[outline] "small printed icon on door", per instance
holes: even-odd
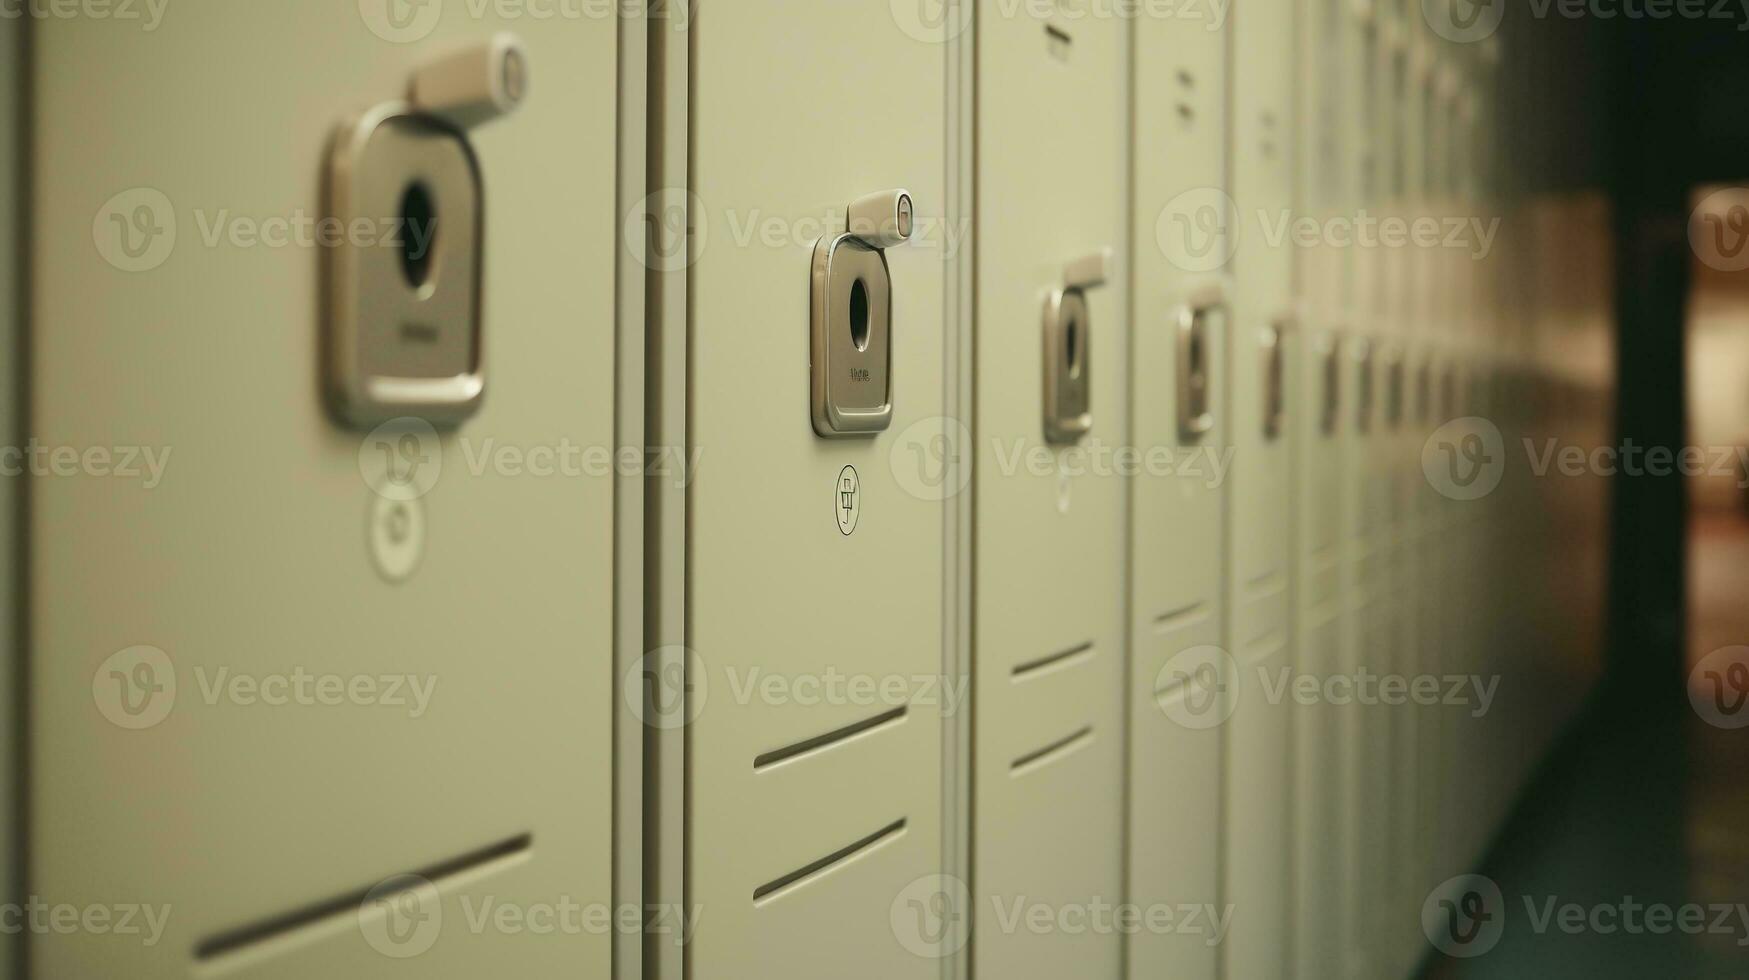
[[[842,535],[849,536],[855,531],[860,517],[861,499],[859,475],[853,466],[846,465],[840,472],[836,481],[834,493],[834,503],[838,525]]]

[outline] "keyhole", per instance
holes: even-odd
[[[857,350],[866,352],[870,334],[868,293],[864,281],[859,278],[852,284],[849,301],[849,323],[852,341]]]
[[[1200,401],[1205,384],[1205,376],[1203,342],[1201,333],[1199,331],[1192,334],[1189,341],[1188,350],[1189,368],[1188,375],[1193,396]]]
[[[408,284],[416,290],[424,289],[431,276],[436,248],[436,217],[434,200],[423,183],[415,181],[407,186],[401,202],[401,221],[400,236],[402,269]]]
[[[1082,372],[1082,363],[1081,324],[1079,320],[1071,317],[1065,325],[1064,334],[1064,354],[1069,376],[1078,379]]]

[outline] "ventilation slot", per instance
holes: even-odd
[[[756,907],[775,900],[791,890],[819,878],[862,855],[868,854],[901,836],[906,829],[906,820],[902,818],[882,829],[832,854],[755,889],[751,895]]]
[[[908,707],[902,706],[879,715],[837,730],[799,742],[792,745],[759,755],[754,759],[753,767],[756,773],[805,755],[820,751],[855,737],[884,727],[902,722],[908,711]]]
[[[1088,641],[1066,650],[1016,666],[1012,671],[1012,681],[1017,682],[1033,678],[1054,668],[1065,668],[1076,665],[1091,659],[1094,654],[1093,643]]]
[[[1043,767],[1076,751],[1092,741],[1093,733],[1093,726],[1086,726],[1074,733],[1018,758],[1011,764],[1011,775],[1019,776]]]
[[[1207,617],[1209,610],[1206,603],[1200,601],[1165,612],[1155,617],[1154,628],[1157,633],[1170,633],[1201,621]]]
[[[360,907],[378,883],[374,884],[280,915],[220,933],[200,942],[195,949],[196,960],[208,962],[237,955],[280,939],[318,930],[327,925],[355,923]],[[390,878],[414,877],[423,879],[440,890],[495,872],[528,859],[532,853],[532,835],[526,834],[419,870]]]

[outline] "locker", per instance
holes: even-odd
[[[1238,705],[1225,729],[1225,791],[1224,898],[1235,910],[1234,936],[1222,947],[1222,975],[1243,978],[1287,976],[1290,877],[1292,704],[1279,684],[1295,662],[1291,632],[1291,457],[1294,426],[1280,415],[1291,401],[1282,389],[1292,378],[1286,366],[1300,341],[1293,305],[1294,246],[1271,244],[1263,227],[1251,227],[1234,256],[1233,330],[1228,335],[1228,410],[1234,461],[1228,496],[1228,638],[1237,675],[1232,682]],[[1242,213],[1262,223],[1289,212],[1294,202],[1294,10],[1289,0],[1265,0],[1234,11],[1229,165],[1234,196]]]
[[[614,18],[568,24],[438,12],[398,26],[366,5],[189,3],[142,40],[99,19],[32,21],[31,93],[32,144],[30,431],[46,447],[165,447],[157,484],[86,474],[30,481],[30,886],[48,902],[169,909],[160,942],[145,945],[113,932],[28,937],[35,976],[428,977],[608,975],[616,943],[612,929],[568,935],[474,923],[484,908],[614,907],[616,501],[626,486],[613,475],[542,479],[491,461],[502,446],[528,457],[568,445],[617,450],[617,145],[619,26]],[[350,248],[371,267],[354,284],[382,295],[447,295],[478,269],[477,325],[471,332],[433,306],[391,321],[366,316],[365,354],[406,392],[436,386],[429,350],[470,342],[489,396],[465,422],[380,429],[350,424],[323,406],[339,255]],[[344,120],[406,98],[415,71],[503,32],[518,34],[522,53],[498,63],[515,112],[458,137],[427,100],[393,111],[395,147],[344,172],[330,165]],[[331,194],[352,174],[398,208],[360,216],[399,229],[379,241],[322,233]],[[419,218],[439,231],[428,252],[414,250]],[[287,240],[301,221],[319,238]]]
[[[1115,448],[1126,446],[1128,259],[1123,253],[1126,226],[1128,22],[1118,18],[1005,12],[988,2],[979,6],[977,55],[976,396],[975,433],[974,764],[972,791],[972,891],[976,902],[970,969],[985,977],[1111,976],[1118,974],[1123,939],[1111,928],[1076,928],[1081,914],[1122,897],[1126,482],[1113,472]],[[1072,292],[1080,295],[1090,429],[1074,442],[1047,442],[1039,382],[1069,351],[1040,342],[1052,309]],[[1107,253],[1103,286],[1077,289],[1089,260]],[[1057,913],[1043,928],[1030,928],[1009,914],[1041,907]],[[1018,451],[1043,465],[1013,465]]]
[[[1219,665],[1225,630],[1223,513],[1226,466],[1232,459],[1225,411],[1201,412],[1187,397],[1194,389],[1212,408],[1224,401],[1231,295],[1222,268],[1232,242],[1195,240],[1205,208],[1224,208],[1226,137],[1226,26],[1201,18],[1141,18],[1134,23],[1133,300],[1130,425],[1137,448],[1167,450],[1176,467],[1134,479],[1130,507],[1128,901],[1142,908],[1190,904],[1221,908],[1218,848],[1209,845],[1221,836],[1221,705],[1199,688],[1198,667]],[[1130,977],[1214,977],[1219,946],[1204,935],[1140,931],[1127,938],[1127,970]]]
[[[963,683],[943,676],[944,493],[914,451],[953,433],[944,417],[945,298],[946,46],[905,31],[884,6],[797,1],[705,13],[674,39],[673,58],[691,57],[686,78],[691,246],[686,315],[687,439],[700,456],[686,511],[685,903],[704,912],[686,954],[688,974],[700,977],[813,976],[896,978],[934,976],[951,949],[937,940],[959,898],[943,877],[942,731],[962,705]],[[911,240],[879,249],[852,213],[852,202],[895,187],[909,190]],[[796,43],[797,38],[840,38],[837,44]],[[888,393],[864,397],[885,375]]]
[[[1349,330],[1343,339],[1344,391],[1350,393],[1342,424],[1349,434],[1342,457],[1342,574],[1341,673],[1352,678],[1363,668],[1376,671],[1382,524],[1375,496],[1378,482],[1378,404],[1380,341],[1376,331],[1381,303],[1381,262],[1375,250],[1356,249],[1353,259],[1354,296]],[[1375,713],[1360,705],[1345,705],[1336,711],[1341,760],[1342,880],[1342,974],[1370,978],[1378,968],[1373,949],[1379,885],[1373,842],[1386,838],[1375,781],[1382,767]],[[1351,213],[1381,205],[1384,173],[1383,127],[1384,123],[1385,25],[1382,12],[1373,4],[1351,5],[1348,26],[1354,55],[1344,79],[1355,184],[1347,204]]]
[[[0,296],[20,296],[18,239],[13,230],[26,205],[19,192],[20,126],[23,108],[24,34],[19,20],[0,21],[0,62],[7,66],[0,97],[0,230]],[[18,761],[21,749],[15,725],[6,725],[0,733],[0,903],[18,903],[21,899],[20,829],[16,819],[20,810]],[[22,336],[19,305],[13,301],[0,310],[0,444],[20,445],[18,338]],[[0,700],[10,715],[23,703],[12,666],[18,662],[17,566],[13,560],[0,561],[0,621],[9,624],[0,641]],[[0,555],[18,555],[16,480],[0,479]],[[11,976],[20,945],[16,936],[0,932],[0,975]]]
[[[1322,242],[1302,252],[1296,275],[1303,314],[1302,341],[1296,350],[1294,396],[1295,571],[1293,629],[1296,673],[1324,678],[1337,674],[1341,666],[1343,453],[1348,436],[1345,330],[1353,307],[1353,251]],[[1341,881],[1340,756],[1337,738],[1340,708],[1322,702],[1294,707],[1293,975],[1315,978],[1338,976],[1341,929],[1338,901]],[[1298,210],[1320,220],[1342,217],[1353,193],[1342,79],[1352,46],[1344,0],[1318,0],[1302,6],[1298,25],[1301,128],[1298,142]]]

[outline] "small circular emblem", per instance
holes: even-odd
[[[372,498],[368,532],[371,555],[379,573],[388,582],[397,583],[407,580],[420,564],[426,533],[426,523],[423,502],[419,499],[399,500],[378,496]]]
[[[847,465],[839,472],[834,489],[834,505],[839,529],[843,535],[848,536],[854,532],[859,520],[861,503],[860,478],[854,466]]]

